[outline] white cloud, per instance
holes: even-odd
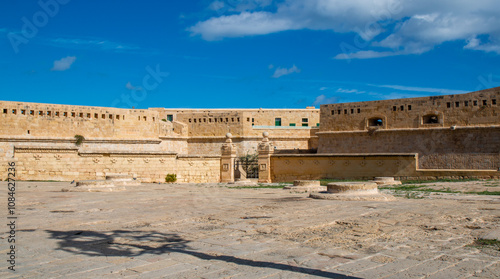
[[[396,85],[374,85],[370,84],[370,86],[373,86],[383,88],[389,88],[399,90],[407,91],[426,92],[433,93],[437,93],[445,95],[460,94],[467,93],[470,91],[457,90],[447,89],[433,88],[419,87],[415,87]]]
[[[340,93],[357,94],[361,94],[366,93],[366,91],[362,91],[355,89],[348,89],[338,88],[336,92]]]
[[[318,95],[313,103],[313,105],[317,106],[319,105],[326,104],[337,103],[339,99],[337,98],[339,97],[331,97],[329,98],[325,95]]]
[[[55,61],[52,69],[50,70],[53,71],[65,71],[69,69],[74,62],[75,62],[76,58],[75,56],[69,56]]]
[[[340,33],[353,32],[358,34],[361,42],[367,45],[360,46],[354,42],[349,42],[357,47],[348,53],[335,56],[336,59],[362,59],[386,57],[396,55],[419,54],[429,51],[437,45],[451,41],[463,41],[465,49],[500,53],[500,7],[497,0],[478,0],[474,1],[456,0],[375,0],[371,1],[359,0],[284,0],[275,5],[274,9],[261,10],[262,5],[244,5],[240,12],[233,14],[239,9],[234,9],[230,15],[224,15],[199,22],[188,30],[194,35],[200,35],[206,40],[219,40],[225,38],[268,34],[289,30],[309,29],[314,30],[332,30]],[[242,1],[247,3],[252,1]]]
[[[285,68],[278,67],[275,71],[272,77],[274,78],[278,78],[282,76],[288,75],[294,73],[300,73],[301,70],[299,69],[294,65],[289,69]]]
[[[65,38],[57,38],[53,39],[48,39],[42,42],[48,45],[58,47],[62,47],[76,49],[99,49],[103,50],[119,52],[130,51],[135,51],[140,49],[139,47],[111,41],[99,39],[79,39],[75,38],[71,39]]]
[[[126,85],[126,88],[130,90],[138,91],[142,91],[143,90],[142,87],[138,86],[134,86],[130,83],[132,82],[128,82]]]

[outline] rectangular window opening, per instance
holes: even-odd
[[[275,126],[281,126],[281,118],[275,118]]]
[[[469,106],[469,102],[468,101],[464,101],[464,106],[467,107]]]
[[[447,108],[451,108],[451,103],[449,102],[447,102]]]
[[[361,113],[361,111],[358,107],[357,112],[357,113]]]
[[[497,103],[496,99],[492,99],[492,105],[496,105]]]
[[[63,115],[65,117],[69,116],[68,115],[68,112],[64,112]]]
[[[486,106],[487,104],[487,100],[483,100],[483,106]]]
[[[21,110],[21,114],[24,115],[26,114],[26,110]]]
[[[295,127],[297,125],[294,123],[290,123],[289,126]]]
[[[413,108],[412,107],[411,105],[408,105],[408,109],[409,111]]]

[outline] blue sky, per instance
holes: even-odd
[[[463,93],[500,86],[500,7],[496,0],[461,1],[457,0],[285,0],[275,1],[269,0],[117,1],[50,0],[32,1],[5,0],[0,2],[0,100],[131,108],[165,107],[178,108],[300,108],[322,104]]]

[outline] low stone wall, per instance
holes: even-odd
[[[207,182],[220,182],[220,157],[212,156],[183,157],[171,152],[156,152],[140,151],[136,152],[128,151],[86,151],[80,150],[76,147],[44,148],[20,148],[14,147],[14,158],[4,158],[2,165],[7,166],[7,161],[16,162],[16,179],[21,180],[51,180],[62,181],[83,180],[104,179],[107,174],[128,174],[144,182],[164,182],[166,174],[177,174],[178,182],[196,183]],[[2,175],[2,179],[7,178]]]
[[[296,180],[310,180],[331,178],[332,179],[352,179],[369,180],[379,176],[390,177],[394,177],[398,179],[427,179],[448,178],[452,179],[475,178],[496,178],[500,177],[500,172],[496,170],[420,170],[417,168],[418,164],[417,154],[317,154],[313,155],[309,154],[305,155],[299,154],[276,154],[271,156],[271,178],[272,182],[288,182]]]

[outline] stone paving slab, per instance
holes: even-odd
[[[16,273],[8,271],[5,259],[0,261],[0,278],[444,278],[500,278],[500,251],[492,247],[473,246],[475,238],[496,232],[500,226],[500,199],[494,196],[482,199],[469,195],[444,195],[442,199],[435,195],[422,199],[398,199],[392,202],[357,201],[353,202],[309,199],[306,193],[292,193],[278,189],[232,189],[219,185],[174,184],[170,185],[146,184],[139,187],[127,187],[126,191],[113,193],[60,192],[68,183],[34,182],[18,182],[16,209],[18,213]],[[5,255],[8,251],[6,232],[0,231],[0,254]],[[0,181],[0,195],[6,196],[5,183]],[[0,218],[6,219],[6,211],[0,209]]]

